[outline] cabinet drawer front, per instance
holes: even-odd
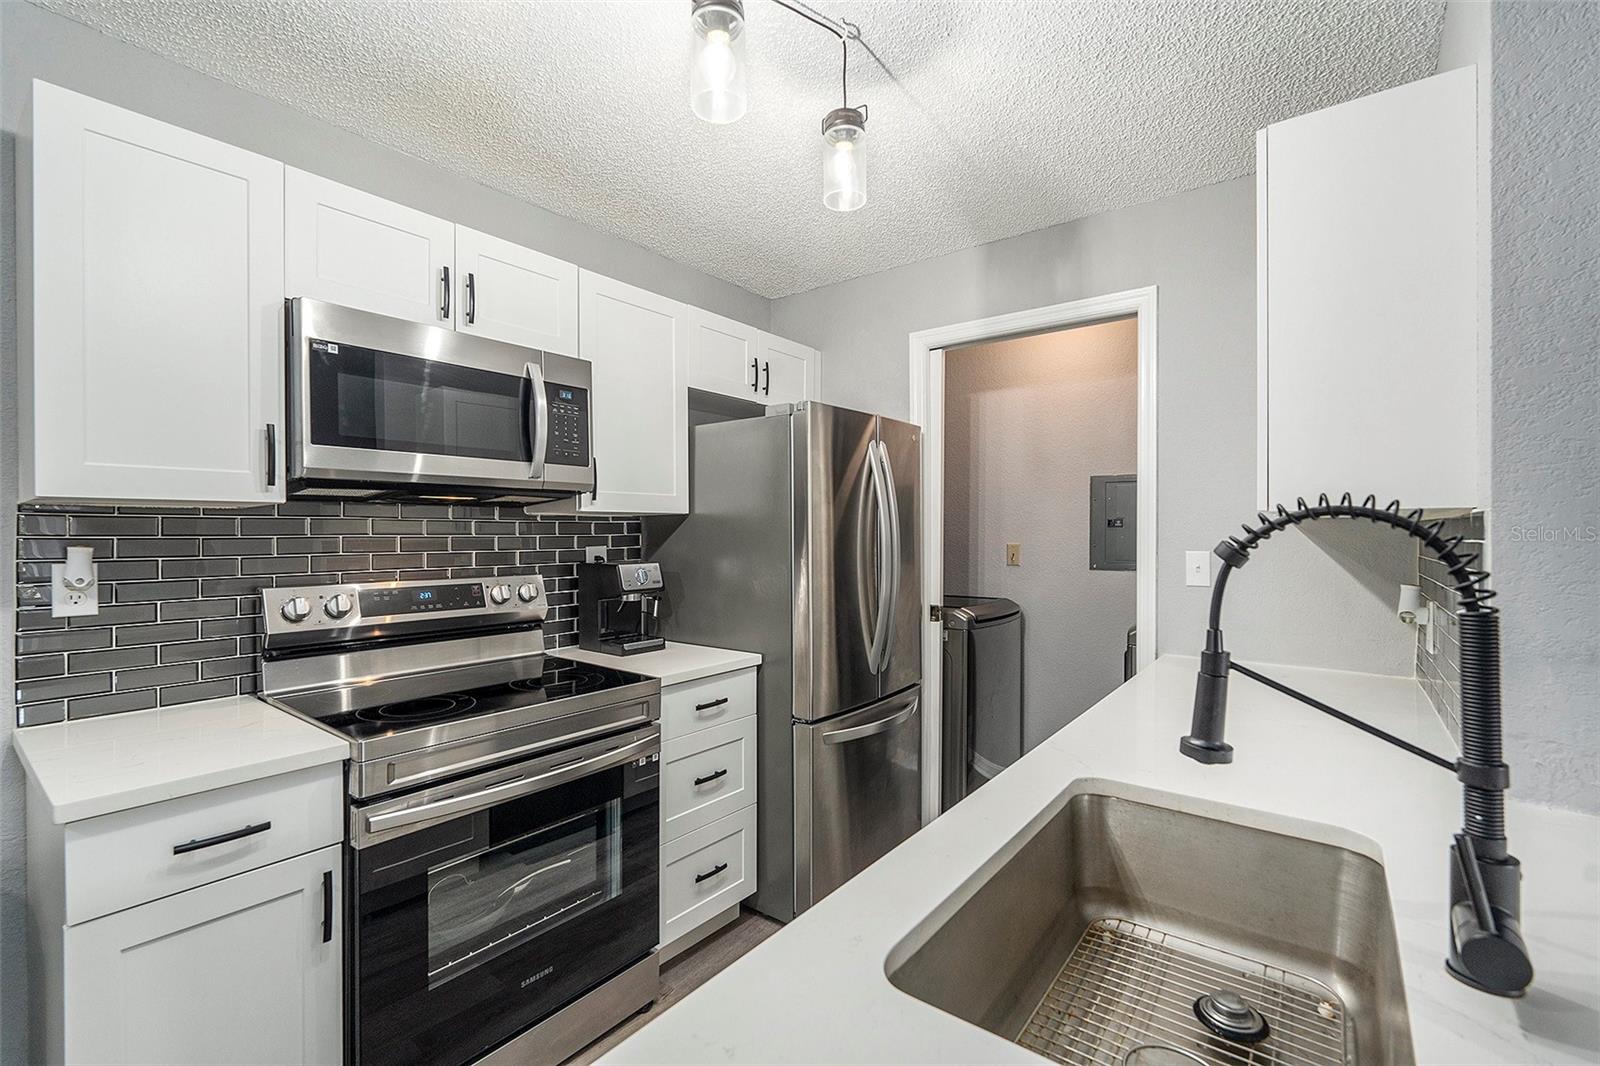
[[[662,841],[670,841],[755,802],[756,748],[755,718],[745,717],[664,744],[661,777]]]
[[[343,771],[337,763],[200,793],[73,823],[65,827],[66,923],[71,925],[343,841]]]
[[[756,668],[752,667],[732,673],[719,675],[668,687],[662,693],[661,727],[664,744],[715,725],[756,714]]]
[[[756,805],[752,805],[665,845],[661,848],[661,944],[668,944],[709,918],[753,893],[756,887]]]

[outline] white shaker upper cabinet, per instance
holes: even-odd
[[[689,383],[692,387],[733,397],[761,402],[759,366],[762,332],[756,328],[695,307],[690,307]]]
[[[273,160],[36,80],[33,84],[31,147],[20,167],[20,407],[21,497],[34,499],[263,503],[283,500],[283,165]]]
[[[455,230],[453,223],[289,166],[285,176],[286,289],[289,297],[310,297],[384,315],[432,325],[451,325],[457,320],[453,273]]]
[[[455,229],[456,330],[477,334],[497,340],[570,356],[578,356],[578,269],[575,265],[458,224]]]
[[[1466,67],[1270,126],[1258,134],[1258,483],[1263,505],[1344,492],[1426,509],[1481,506],[1477,472],[1478,284],[1476,81],[1474,70]]]
[[[798,403],[804,400],[817,398],[815,385],[818,355],[816,350],[764,332],[761,336],[759,396],[761,402],[768,404]]]
[[[592,364],[593,392],[592,399],[596,492],[581,498],[583,510],[630,513],[687,513],[689,500],[687,388],[690,308],[675,301],[588,271],[579,271],[580,356]]]

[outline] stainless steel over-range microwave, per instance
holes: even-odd
[[[591,445],[591,367],[586,361],[301,297],[288,301],[289,488],[292,495],[454,497],[534,503],[592,491],[595,483]]]

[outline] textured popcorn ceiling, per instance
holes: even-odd
[[[1253,169],[1254,131],[1265,124],[1433,72],[1444,5],[1430,2],[1011,2],[987,0],[816,0],[820,10],[855,22],[894,78],[858,49],[851,58],[851,103],[868,102],[868,206],[845,216],[821,206],[820,118],[840,101],[838,40],[767,0],[747,0],[751,109],[737,125],[716,128],[694,119],[687,102],[688,0],[478,0],[33,0],[39,5],[220,78],[773,298],[1242,175]]]

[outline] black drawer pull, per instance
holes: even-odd
[[[323,903],[322,920],[322,942],[326,943],[331,942],[333,931],[333,872],[329,870],[324,872],[322,880]]]
[[[730,771],[726,768],[722,768],[712,773],[702,777],[695,778],[693,783],[696,787],[719,779],[727,775]]]
[[[704,873],[696,875],[695,880],[697,884],[705,881],[723,872],[728,869],[728,864],[725,862],[718,864],[708,871]]]
[[[173,855],[179,855],[230,842],[270,830],[272,823],[268,821],[202,839],[195,839],[173,846]]]
[[[695,711],[698,712],[708,710],[727,704],[729,701],[729,697],[724,697],[709,702],[695,705]]]

